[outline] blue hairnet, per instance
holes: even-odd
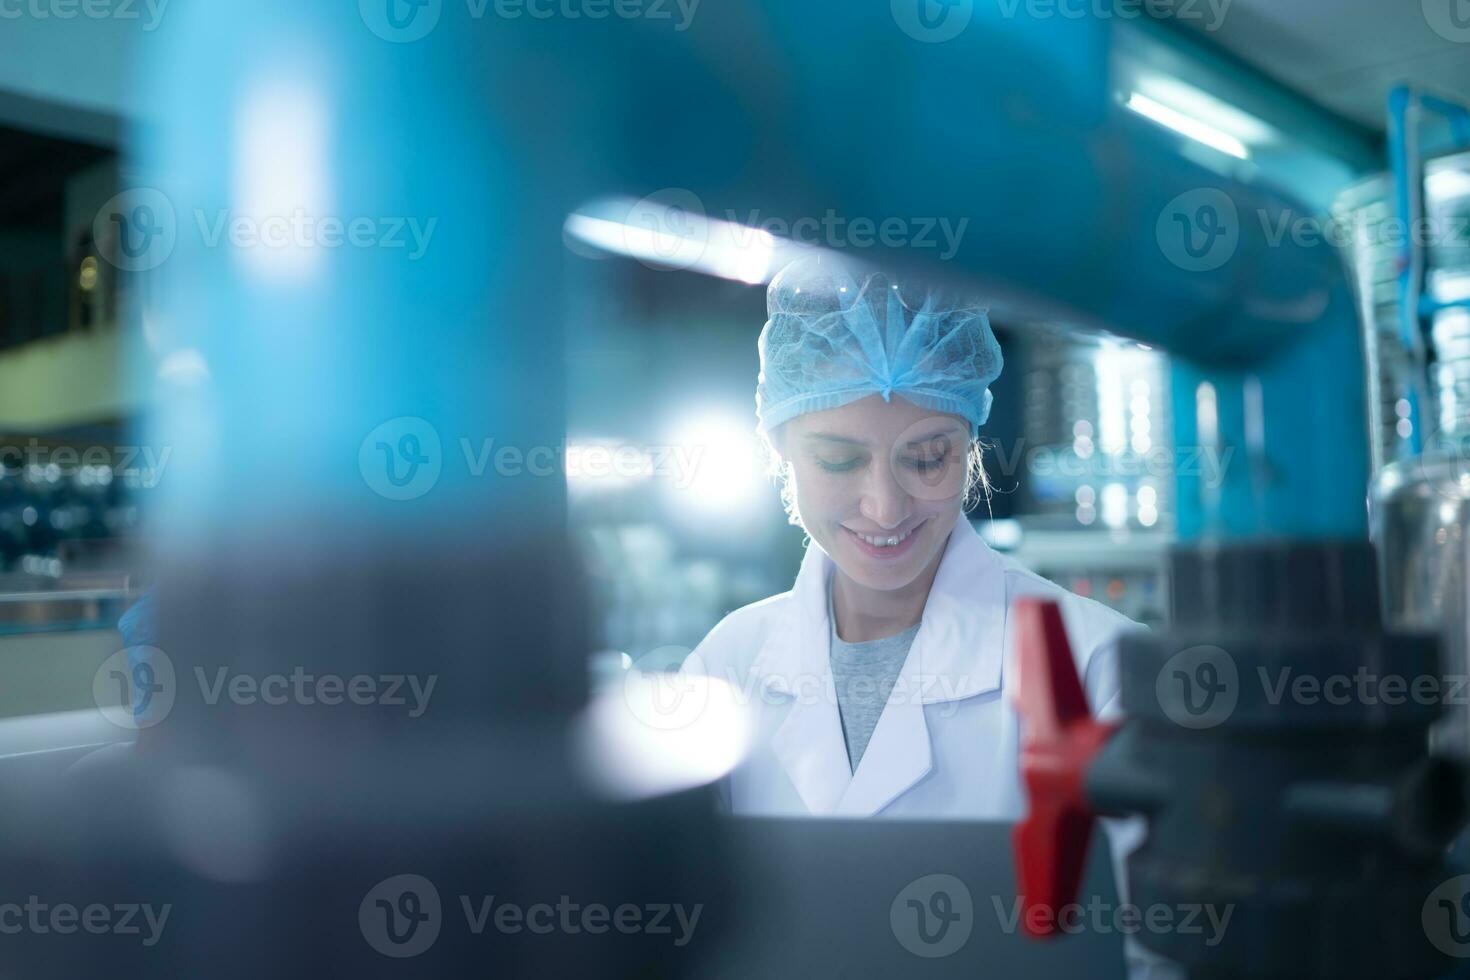
[[[972,438],[989,416],[992,398],[989,386],[1002,371],[1002,355],[983,307],[952,302],[931,291],[913,297],[878,273],[857,279],[831,257],[801,259],[784,269],[768,286],[768,319],[759,338],[760,368],[756,396],[759,431],[768,436],[778,426],[798,415],[839,407],[876,393],[889,402],[895,393],[921,408],[957,415],[970,421]]]

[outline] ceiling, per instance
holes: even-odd
[[[1209,31],[1200,26],[1208,19],[1184,20],[1201,35],[1338,114],[1378,130],[1383,130],[1387,93],[1394,84],[1406,82],[1470,104],[1470,0],[1230,0],[1217,30]]]

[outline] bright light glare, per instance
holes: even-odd
[[[1279,138],[1279,133],[1264,121],[1201,89],[1185,83],[1174,76],[1144,72],[1131,87],[1131,90],[1187,116],[1204,122],[1213,128],[1234,137],[1248,146],[1268,143]]]
[[[269,279],[299,279],[313,276],[321,260],[322,249],[307,230],[330,215],[333,209],[329,160],[329,114],[317,87],[306,82],[283,78],[273,78],[249,91],[242,101],[234,123],[233,170],[233,216],[251,230],[248,247],[233,248],[232,254],[254,273]]]
[[[1447,167],[1427,173],[1425,179],[1426,190],[1432,198],[1456,198],[1470,195],[1470,173],[1462,169]]]
[[[1249,152],[1241,140],[1199,119],[1163,104],[1138,92],[1132,92],[1126,104],[1127,108],[1200,143],[1242,160],[1249,158]]]
[[[1105,524],[1113,528],[1121,527],[1127,522],[1128,508],[1128,496],[1127,489],[1122,483],[1109,483],[1104,486],[1102,496],[1102,517]]]
[[[210,373],[207,361],[197,349],[187,348],[171,352],[163,358],[157,370],[158,380],[180,385],[196,385],[209,380]]]
[[[665,484],[673,490],[671,501],[680,507],[704,514],[728,514],[747,509],[765,493],[775,492],[763,481],[759,446],[752,426],[723,415],[697,416],[672,439],[671,453],[685,461],[678,479]]]
[[[750,743],[751,727],[748,711],[736,688],[722,680],[697,674],[642,672],[635,667],[627,672],[624,682],[596,695],[579,723],[579,754],[586,777],[599,790],[617,799],[638,799],[693,788],[722,778],[742,760]]]
[[[610,440],[570,441],[566,449],[566,476],[571,492],[611,492],[625,489],[650,478],[655,470],[652,456],[643,448]]]
[[[1127,448],[1130,429],[1129,402],[1125,396],[1128,381],[1148,370],[1154,355],[1129,347],[1106,344],[1097,349],[1094,356],[1099,434],[1098,447],[1108,455],[1121,455]]]
[[[767,231],[691,214],[687,215],[688,225],[684,235],[665,228],[640,227],[635,224],[577,213],[567,217],[564,227],[566,233],[601,250],[675,268],[689,268],[721,277],[752,284],[763,283],[772,275],[778,241]]]

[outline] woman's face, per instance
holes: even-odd
[[[839,408],[800,416],[785,424],[779,443],[782,457],[792,468],[796,508],[804,528],[850,579],[868,588],[885,591],[902,589],[912,583],[938,556],[961,513],[966,484],[970,425],[958,416],[924,411],[896,394],[889,403],[876,394]]]

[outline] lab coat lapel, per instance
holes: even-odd
[[[763,685],[793,698],[788,715],[772,736],[772,751],[811,814],[865,816],[878,812],[925,777],[934,767],[926,703],[957,700],[998,690],[1001,686],[1006,602],[1004,578],[996,558],[971,525],[961,517],[951,535],[925,607],[922,624],[856,773],[851,772],[830,666],[827,590],[833,563],[815,542],[810,542],[785,615],[769,635],[753,666]]]
[[[1001,682],[1005,604],[1003,577],[991,551],[963,516],[952,532],[923,613],[922,624],[863,757],[837,809],[840,815],[858,817],[876,814],[928,775],[934,766],[926,704],[956,700],[999,689]]]
[[[932,752],[923,701],[919,694],[916,650],[911,650],[857,769],[838,806],[838,815],[860,817],[876,813],[928,774],[932,767]]]
[[[754,663],[765,687],[791,698],[788,714],[771,738],[772,751],[811,814],[830,815],[835,811],[852,778],[830,668],[826,589],[832,563],[816,543],[810,542],[794,587],[788,614],[778,623]]]

